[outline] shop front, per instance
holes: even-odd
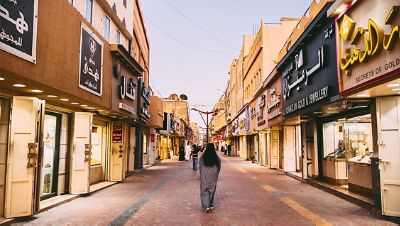
[[[260,164],[261,164],[262,155],[260,155],[259,148],[259,132],[256,128],[257,122],[257,108],[256,110],[257,103],[257,99],[253,98],[250,103],[249,106],[249,118],[248,118],[250,122],[249,132],[247,135],[247,146],[249,159]]]
[[[264,83],[265,90],[262,96],[263,101],[262,102],[264,106],[263,114],[259,116],[259,120],[258,124],[264,128],[266,132],[266,139],[267,155],[266,160],[267,164],[270,168],[279,169],[283,169],[283,157],[284,157],[282,153],[283,149],[282,144],[282,128],[283,120],[281,94],[281,80],[280,76],[274,68]]]
[[[383,215],[395,216],[400,217],[400,139],[400,59],[399,30],[400,22],[399,7],[400,1],[387,1],[372,0],[368,1],[358,1],[343,8],[347,10],[342,10],[338,7],[332,7],[329,13],[332,17],[336,16],[336,35],[338,46],[337,51],[339,88],[340,94],[352,100],[358,100],[363,97],[371,100],[370,111],[363,115],[341,119],[334,123],[325,126],[328,133],[335,134],[336,139],[331,139],[329,146],[335,145],[336,151],[330,155],[341,155],[348,160],[348,183],[349,189],[374,196],[376,208],[381,206]]]
[[[256,123],[255,127],[258,132],[258,147],[259,157],[258,161],[260,165],[266,166],[269,167],[270,165],[269,159],[270,155],[268,146],[267,135],[268,131],[267,126],[268,128],[267,119],[267,101],[266,92],[263,88],[262,90],[261,88],[260,93],[256,99],[256,110],[255,108],[256,115]]]
[[[242,111],[238,113],[238,116],[233,121],[233,136],[238,138],[237,139],[237,153],[241,159],[247,159],[250,157],[248,152],[247,143],[247,134],[250,130],[250,121],[249,108],[247,104],[245,107],[243,107]]]
[[[282,131],[283,139],[283,171],[293,173],[305,179],[321,176],[321,169],[324,168],[319,158],[318,136],[319,120],[330,115],[342,112],[342,106],[335,102],[341,99],[338,95],[338,86],[336,74],[336,47],[334,35],[334,19],[326,19],[326,12],[329,7],[330,3],[327,3],[317,14],[313,16],[308,26],[303,28],[302,34],[278,65],[277,70],[281,76],[282,102],[282,109],[285,120]]]

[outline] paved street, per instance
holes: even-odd
[[[390,222],[383,220],[360,207],[306,184],[289,177],[278,171],[266,169],[250,162],[241,160],[235,157],[222,157],[222,169],[218,184],[215,203],[215,210],[210,213],[204,213],[201,207],[199,196],[199,173],[191,169],[191,162],[179,162],[175,160],[166,160],[140,173],[134,174],[124,182],[105,189],[86,197],[83,197],[41,213],[14,225],[120,225],[124,224],[131,225],[316,225],[396,225]]]

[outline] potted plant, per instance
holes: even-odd
[[[255,163],[256,162],[255,157],[255,155],[251,155],[250,158],[250,160],[253,162],[251,163]]]

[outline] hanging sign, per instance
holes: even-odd
[[[0,3],[0,49],[8,52],[31,62],[36,63],[36,51],[37,17],[38,0],[2,0]]]
[[[102,80],[103,58],[103,43],[87,26],[82,23],[81,34],[80,64],[79,79],[79,87],[88,91],[96,95],[101,96],[102,94]]]
[[[123,123],[114,122],[112,126],[112,143],[122,143],[123,141]]]

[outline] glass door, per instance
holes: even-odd
[[[61,116],[55,113],[46,112],[44,122],[43,141],[44,145],[43,154],[43,160],[41,178],[41,200],[54,196],[57,194],[59,160],[60,132]]]

